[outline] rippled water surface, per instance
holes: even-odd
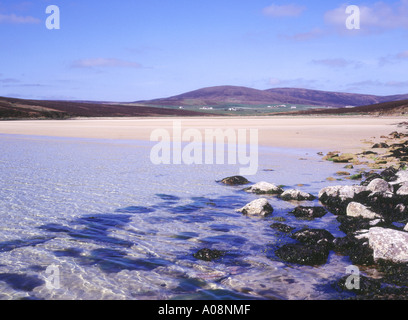
[[[265,218],[246,217],[234,210],[259,197],[242,191],[242,187],[225,186],[215,181],[239,173],[239,165],[152,165],[149,156],[152,143],[145,142],[0,135],[0,299],[287,299],[335,299],[344,297],[330,286],[331,282],[345,275],[345,268],[351,264],[347,258],[331,253],[327,264],[319,267],[300,266],[281,262],[274,254],[275,248],[293,240],[269,227],[279,217],[285,218],[287,224],[299,228],[306,226],[329,229],[335,236],[342,236],[334,215],[330,214],[313,221],[299,220],[287,213],[301,203],[282,201],[270,195],[269,200],[275,210],[272,216]],[[247,178],[253,182],[266,181],[316,194],[326,185],[350,183],[343,181],[329,182],[325,179],[341,168],[332,163],[322,161],[316,150],[300,150],[260,148],[258,174]],[[202,247],[228,251],[226,255],[213,263],[195,259],[192,255]],[[53,270],[59,272],[59,287],[52,282]],[[301,202],[302,205],[317,205],[317,202]]]

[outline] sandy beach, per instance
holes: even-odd
[[[14,134],[48,136],[87,138],[150,140],[150,135],[155,129],[162,128],[171,132],[174,120],[181,120],[182,130],[192,128],[197,129],[204,133],[205,129],[258,129],[260,145],[276,147],[301,148],[313,148],[327,150],[357,151],[366,146],[365,141],[375,142],[379,140],[380,136],[388,134],[398,129],[397,124],[401,122],[402,118],[386,117],[365,117],[259,117],[241,118],[235,117],[171,118],[107,118],[63,120],[4,121],[0,123],[0,134]]]

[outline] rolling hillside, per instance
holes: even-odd
[[[385,102],[408,99],[408,95],[382,96],[349,93],[331,92],[315,90],[292,88],[281,88],[262,90],[244,87],[232,86],[215,86],[196,90],[171,97],[151,100],[139,101],[136,102],[145,105],[168,106],[189,106],[218,105],[238,104],[255,105],[283,103],[290,104],[296,104],[320,106],[340,107],[353,106],[360,106]]]

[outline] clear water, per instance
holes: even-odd
[[[319,267],[300,266],[284,263],[274,256],[274,250],[292,239],[269,227],[277,217],[285,218],[287,224],[299,228],[306,226],[329,229],[335,236],[342,236],[334,215],[330,214],[312,221],[298,220],[287,213],[300,203],[282,201],[270,195],[269,200],[275,210],[272,216],[265,218],[246,217],[234,210],[259,197],[242,191],[242,187],[225,186],[215,181],[238,173],[239,165],[153,165],[149,158],[151,142],[0,135],[0,299],[303,299],[340,299],[344,296],[333,289],[328,283],[345,275],[345,268],[351,264],[348,258],[331,253],[327,264]],[[316,195],[321,188],[333,184],[349,184],[349,181],[329,182],[325,180],[342,167],[322,160],[316,153],[322,150],[298,150],[270,148],[260,148],[259,168],[257,176],[247,177],[253,182],[266,181],[300,189]],[[214,262],[199,261],[192,254],[204,247],[228,251],[225,256]],[[59,286],[49,287],[48,266],[57,266],[59,273]],[[305,205],[317,205],[317,201],[301,203]]]

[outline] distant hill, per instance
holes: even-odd
[[[0,119],[65,119],[75,117],[135,117],[158,116],[209,116],[209,113],[204,114],[200,112],[185,110],[140,106],[115,104],[105,104],[94,102],[83,102],[61,101],[33,100],[18,99],[14,98],[0,97]]]
[[[193,106],[214,105],[239,104],[255,105],[270,104],[298,104],[318,106],[345,107],[348,106],[359,106],[379,103],[399,100],[408,99],[408,95],[380,96],[350,93],[332,92],[294,88],[277,88],[264,90],[235,86],[218,86],[200,89],[170,97],[151,100],[138,101],[136,102],[145,105],[168,106]]]

